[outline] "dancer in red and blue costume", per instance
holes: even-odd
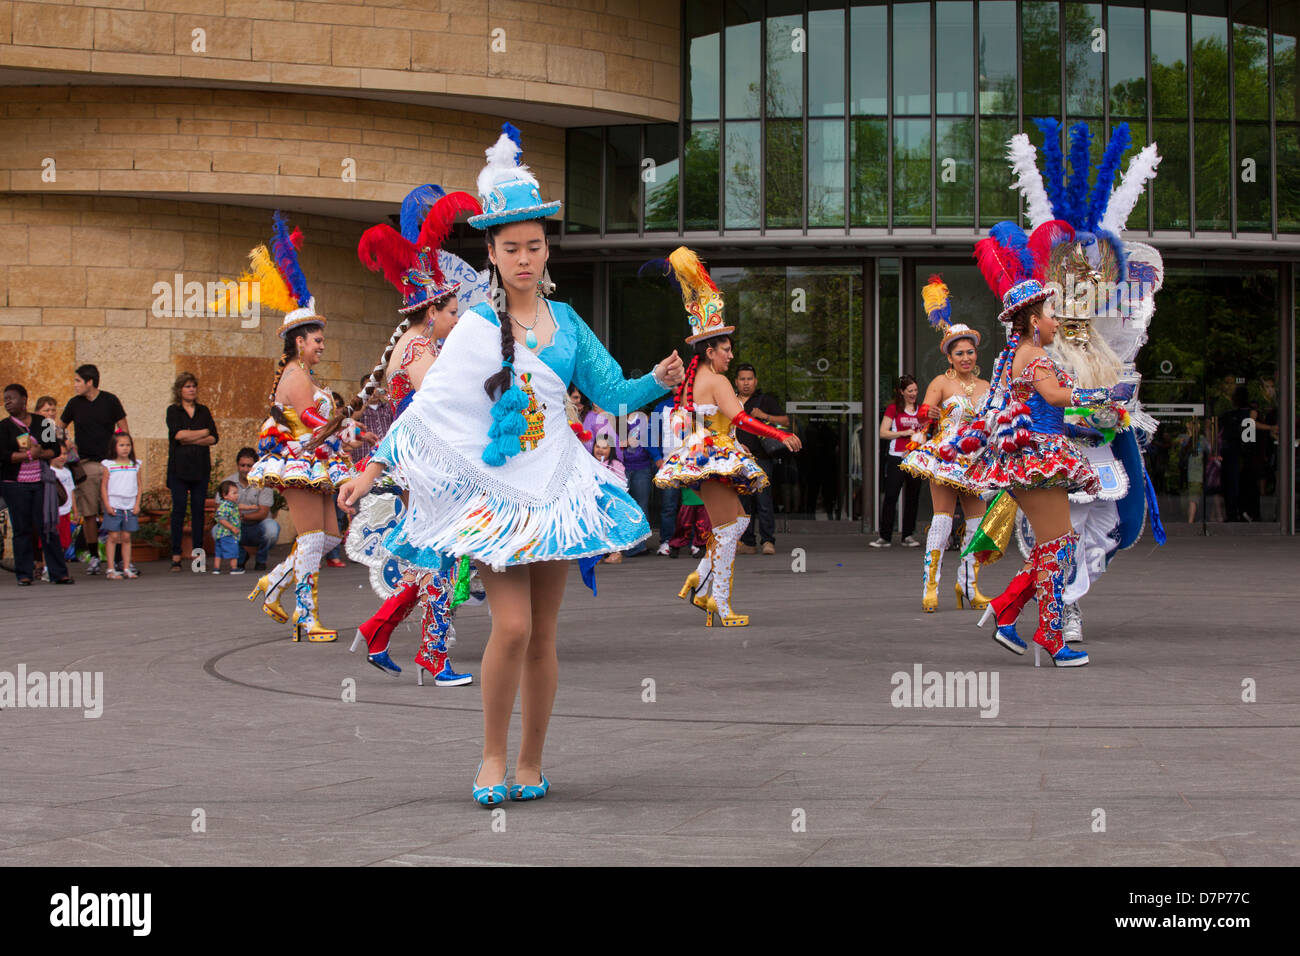
[[[458,213],[480,214],[479,202],[465,192],[445,194],[439,186],[424,185],[406,196],[400,215],[401,234],[384,224],[364,232],[357,253],[365,266],[380,272],[403,294],[402,321],[395,330],[386,349],[358,396],[358,407],[386,379],[395,422],[399,419],[437,358],[442,344],[458,322],[460,284],[445,273],[449,255],[441,247]],[[436,686],[459,686],[472,683],[473,674],[457,672],[451,663],[447,645],[455,639],[451,619],[457,564],[451,556],[429,552],[418,561],[407,561],[401,580],[374,615],[360,625],[352,645],[354,652],[365,641],[369,662],[388,676],[399,677],[401,669],[388,653],[392,633],[417,605],[422,605],[421,646],[415,657],[421,686],[427,670]],[[354,521],[348,552],[364,562],[373,558],[364,541],[370,521]],[[400,475],[388,491],[395,494],[401,482]],[[386,551],[380,551],[383,562],[390,558]]]
[[[1058,331],[1052,290],[1042,285],[1048,250],[1074,232],[1067,223],[1054,220],[1044,223],[1029,237],[1013,222],[998,223],[976,247],[975,256],[990,288],[1001,298],[1003,309],[998,319],[1009,326],[1010,338],[994,367],[990,392],[976,420],[963,426],[942,452],[947,457],[972,456],[965,476],[971,485],[987,492],[1005,490],[1012,494],[1032,525],[1036,544],[1025,566],[1001,595],[992,601],[985,615],[994,614],[998,625],[993,639],[1014,653],[1023,654],[1028,647],[1015,630],[1015,620],[1031,596],[1037,598],[1040,624],[1033,638],[1062,668],[1088,664],[1088,654],[1066,647],[1062,636],[1064,588],[1073,571],[1078,538],[1070,523],[1068,494],[1073,490],[1094,494],[1100,489],[1097,473],[1080,447],[1065,435],[1064,408],[1114,405],[1132,398],[1132,385],[1121,384],[1112,388],[1079,389],[1044,351]]]

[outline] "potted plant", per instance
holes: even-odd
[[[139,517],[143,521],[155,521],[169,516],[171,504],[169,490],[160,487],[144,492],[141,497],[141,509]]]
[[[164,518],[158,518],[140,524],[139,531],[133,536],[132,547],[133,560],[143,562],[160,560],[164,556],[170,544],[170,531],[169,522]]]

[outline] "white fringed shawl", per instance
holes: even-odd
[[[532,373],[531,385],[544,415],[544,436],[536,447],[510,457],[500,468],[483,463],[493,404],[482,383],[501,368],[499,326],[472,309],[460,318],[407,410],[395,422],[374,457],[400,467],[409,488],[409,512],[404,526],[407,543],[459,556],[468,554],[496,569],[540,560],[589,556],[614,550],[601,542],[614,524],[597,499],[600,485],[627,486],[589,455],[569,425],[565,410],[567,383],[522,344],[515,347],[515,374]]]

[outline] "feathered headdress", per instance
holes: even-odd
[[[518,129],[508,122],[503,124],[501,134],[496,142],[485,151],[487,162],[478,177],[477,184],[484,212],[468,220],[476,228],[485,229],[492,226],[546,217],[559,210],[560,201],[543,202],[538,181],[526,165],[521,164],[522,140]]]
[[[723,311],[724,305],[723,297],[698,255],[683,245],[674,250],[666,259],[655,259],[644,264],[638,272],[643,275],[651,271],[667,276],[681,293],[692,333],[685,340],[689,345],[708,338],[733,333],[735,326],[724,325]]]
[[[249,254],[249,268],[242,273],[238,280],[222,280],[228,285],[212,303],[213,308],[230,315],[243,314],[254,304],[284,313],[285,317],[278,333],[284,338],[289,331],[301,325],[325,323],[325,318],[315,313],[314,302],[298,259],[298,252],[303,242],[302,230],[295,228],[291,233],[281,212],[277,210],[273,216],[273,235],[269,248],[265,243],[254,247]]]
[[[922,299],[930,325],[942,335],[939,350],[946,355],[949,348],[957,339],[968,338],[978,346],[981,339],[980,333],[964,324],[951,322],[951,304],[949,290],[939,274],[930,275],[928,282],[922,289]]]
[[[476,199],[465,192],[453,192],[436,199],[425,214],[418,233],[412,241],[404,233],[409,232],[408,203],[404,202],[402,214],[403,234],[386,224],[373,226],[363,234],[358,245],[358,256],[362,264],[373,271],[381,271],[385,278],[403,295],[403,305],[399,311],[404,314],[425,307],[430,301],[455,290],[460,284],[446,279],[440,266],[438,253],[450,232],[456,216],[463,213],[476,214],[482,211]],[[417,202],[410,202],[411,210],[418,208]],[[421,186],[421,190],[438,188]]]

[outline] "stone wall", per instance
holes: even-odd
[[[621,113],[637,119],[675,122],[678,116],[680,45],[678,29],[679,5],[671,0],[332,0],[52,0],[13,2],[0,2],[0,66],[48,71],[316,87],[323,90],[416,93],[554,104]]]
[[[274,203],[287,197],[331,200],[359,219],[358,200],[374,215],[384,215],[413,188],[429,181],[475,193],[475,180],[483,164],[484,151],[500,135],[500,117],[343,97],[251,91],[108,86],[0,87],[0,189],[41,193],[74,192],[225,195]],[[526,161],[534,169],[546,195],[562,196],[564,131],[553,127],[521,123]],[[343,178],[348,160],[354,182]]]
[[[51,393],[61,405],[72,396],[72,371],[83,362],[99,366],[102,387],[121,398],[145,465],[145,488],[160,486],[164,482],[167,448],[164,416],[176,374],[192,371],[200,381],[199,401],[211,408],[222,437],[213,450],[231,471],[238,447],[252,444],[266,414],[271,377],[283,344],[276,333],[280,316],[265,312],[257,328],[243,329],[239,317],[153,315],[154,282],[172,283],[176,274],[201,283],[239,275],[251,247],[270,238],[270,210],[165,200],[20,194],[0,197],[0,383],[22,382],[32,399]],[[306,240],[300,258],[319,309],[327,318],[327,356],[319,371],[328,384],[350,397],[360,376],[372,367],[398,320],[396,291],[360,265],[354,250],[365,223],[290,213],[291,224],[301,226]]]

